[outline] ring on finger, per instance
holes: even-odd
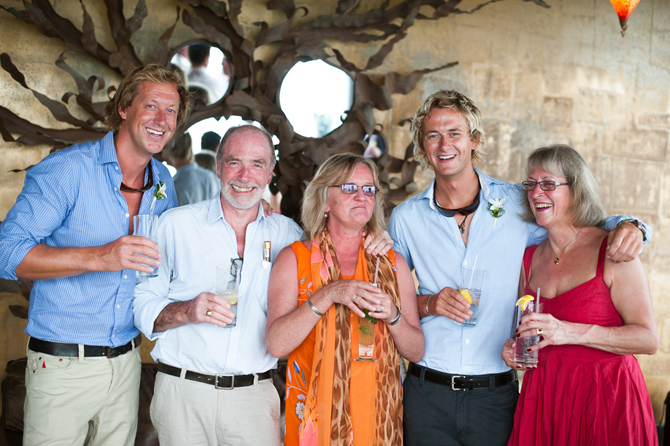
[[[352,302],[355,302],[357,297],[357,296],[355,293],[352,298]]]
[[[541,328],[538,328],[537,331],[538,336],[542,336],[543,334],[543,332]]]
[[[206,313],[205,311],[206,316],[211,317],[213,312],[212,309],[207,309]]]

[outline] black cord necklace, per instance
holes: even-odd
[[[465,231],[465,223],[469,215],[475,212],[478,207],[480,203],[480,186],[478,180],[478,191],[471,204],[462,208],[454,209],[448,209],[441,207],[437,201],[436,197],[436,193],[435,188],[433,199],[435,206],[439,213],[446,217],[454,217],[456,213],[460,214],[465,216],[465,217],[462,223],[458,225],[460,231],[463,235]]]

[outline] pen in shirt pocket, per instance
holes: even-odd
[[[264,254],[263,261],[262,265],[264,269],[267,269],[271,264],[271,242],[269,241],[265,241],[264,244]]]

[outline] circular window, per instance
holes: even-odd
[[[218,48],[202,42],[197,42],[182,46],[176,51],[171,60],[170,64],[173,70],[178,71],[183,77],[192,95],[193,108],[203,108],[219,101],[228,92],[230,81],[230,66],[223,52]]]
[[[351,108],[353,101],[353,81],[349,75],[342,70],[322,61],[299,62],[292,67],[283,80],[279,95],[280,106],[297,134],[306,137],[319,138],[328,134],[340,126],[342,122],[342,115]]]

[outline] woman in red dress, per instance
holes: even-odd
[[[520,295],[534,295],[539,287],[545,311],[524,316],[517,331],[521,336],[540,334],[541,342],[530,349],[539,351],[539,364],[525,373],[523,386],[515,415],[515,425],[508,445],[657,445],[657,434],[649,395],[635,354],[655,354],[660,339],[655,324],[648,280],[639,258],[627,263],[606,262],[607,233],[598,227],[607,214],[596,192],[596,182],[585,160],[572,148],[562,145],[538,149],[530,155],[526,168],[527,181],[521,184],[527,192],[527,217],[548,230],[548,240],[526,249],[520,280]],[[512,368],[524,371],[527,367],[514,362],[514,341],[509,338],[502,352],[503,359]]]

